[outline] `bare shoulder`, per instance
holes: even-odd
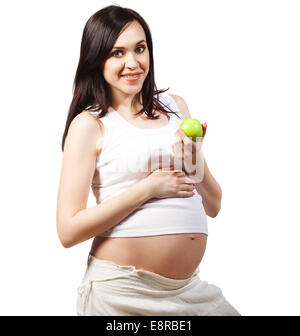
[[[91,184],[95,173],[97,153],[96,147],[99,131],[99,127],[98,123],[91,114],[82,112],[73,119],[70,125],[65,142],[64,150],[62,158],[61,173],[57,198],[57,226],[60,237],[64,237],[64,244],[68,244],[69,237],[65,235],[65,229],[69,224],[74,215],[79,211],[86,208],[88,198]]]
[[[70,125],[70,128],[76,128],[76,129],[81,131],[90,132],[94,130],[99,132],[99,128],[102,123],[99,119],[94,116],[88,111],[84,110],[75,117],[72,121]]]
[[[84,145],[86,145],[90,147],[93,146],[95,150],[95,154],[96,156],[100,153],[101,149],[101,144],[103,140],[104,132],[104,127],[102,123],[98,118],[93,115],[88,111],[83,111],[77,115],[72,121],[70,125],[68,135],[70,134],[73,140],[76,139]]]
[[[171,95],[174,99],[176,102],[182,100],[184,100],[182,97],[176,94],[170,94],[172,93],[168,94]]]
[[[183,97],[180,96],[176,94],[170,94],[175,101],[182,115],[183,119],[191,118],[191,116],[186,102]]]

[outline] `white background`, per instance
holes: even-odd
[[[211,171],[223,189],[222,210],[216,218],[209,218],[209,238],[206,254],[200,266],[200,277],[219,286],[228,300],[244,315],[300,315],[299,229],[299,175],[300,49],[299,45],[300,25],[300,5],[298,1],[283,0],[219,1],[101,1],[27,1],[1,2],[0,14],[1,42],[1,157],[0,308],[0,315],[75,315],[76,290],[83,276],[91,240],[65,250],[61,245],[56,232],[55,213],[61,161],[61,139],[72,94],[73,80],[78,62],[81,37],[85,23],[92,14],[111,3],[133,8],[143,16],[151,28],[154,46],[156,82],[159,88],[170,88],[169,92],[181,95],[187,102],[192,116],[208,124],[204,153]]]

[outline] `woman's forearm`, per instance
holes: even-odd
[[[120,194],[108,200],[93,207],[81,210],[72,217],[69,223],[64,224],[65,229],[60,238],[64,247],[70,247],[87,240],[104,232],[120,222],[140,206],[150,199],[152,198],[149,190],[149,186],[142,180]]]
[[[202,200],[205,211],[208,216],[212,217],[216,217],[219,212],[221,207],[222,191],[221,187],[212,175],[209,170],[205,158],[204,161],[204,176],[201,182],[195,184],[196,189],[198,193],[202,196]]]

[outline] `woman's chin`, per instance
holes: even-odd
[[[124,94],[130,95],[134,95],[140,92],[142,88],[140,87],[137,87],[133,88],[121,90],[125,93]]]

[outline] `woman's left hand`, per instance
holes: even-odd
[[[207,123],[202,124],[203,130],[203,136],[198,138],[197,137],[197,142],[194,142],[191,137],[189,137],[179,128],[175,133],[175,140],[172,145],[172,149],[174,154],[175,159],[179,160],[181,163],[184,171],[191,176],[198,175],[199,180],[199,175],[196,170],[198,169],[202,170],[203,160],[202,147],[207,128]]]

